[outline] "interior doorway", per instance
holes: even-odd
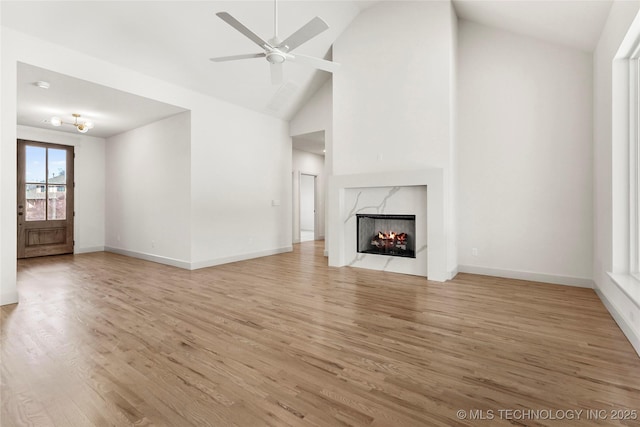
[[[316,214],[316,175],[302,174],[300,176],[300,242],[316,240],[316,233],[315,235],[317,221]]]
[[[294,244],[306,241],[325,239],[326,205],[325,201],[326,185],[325,162],[325,131],[316,131],[305,134],[292,136],[292,243]]]

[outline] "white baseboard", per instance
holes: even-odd
[[[318,241],[322,241],[325,240],[325,235],[318,235],[316,239],[314,240]],[[301,240],[297,238],[294,238],[292,243],[294,244],[301,243]],[[325,256],[327,256],[326,254]]]
[[[241,261],[288,252],[292,252],[293,250],[292,246],[287,246],[285,247],[277,248],[273,249],[250,253],[204,261],[192,262],[189,269],[193,270],[220,265],[235,262]]]
[[[491,276],[514,279],[556,284],[588,288],[595,288],[594,283],[592,279],[576,277],[552,275],[546,274],[520,271],[496,269],[476,266],[462,265],[458,265],[458,271],[462,273],[467,273]]]
[[[449,272],[431,272],[427,274],[426,279],[430,281],[439,282],[443,283],[451,279],[450,274]]]
[[[173,266],[185,269],[190,269],[191,263],[187,261],[181,260],[145,253],[127,250],[113,247],[105,246],[104,251],[132,257],[154,262],[167,265]]]
[[[329,256],[329,254],[328,250],[325,249],[324,252],[324,256],[327,257]]]
[[[105,247],[103,246],[95,246],[93,247],[74,248],[74,254],[78,254],[96,252],[101,252],[105,251]]]
[[[274,249],[244,254],[228,257],[204,261],[192,262],[181,260],[145,253],[106,246],[104,249],[105,251],[141,259],[190,270],[193,270],[240,261],[283,253],[293,251],[292,246],[288,246]]]
[[[608,300],[604,294],[595,286],[594,289],[598,296],[605,306],[633,347],[640,357],[640,335],[631,327],[620,313],[616,306]]]

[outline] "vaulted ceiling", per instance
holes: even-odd
[[[470,0],[453,0],[454,7],[459,18],[533,37],[545,41],[588,52],[592,52],[595,48],[611,8],[613,0]]]
[[[329,78],[329,74],[298,63],[285,63],[283,85],[274,85],[270,82],[269,65],[264,58],[221,63],[210,62],[211,57],[260,52],[260,48],[215,15],[219,11],[227,11],[246,26],[267,41],[274,34],[274,2],[267,1],[2,1],[2,25],[41,38],[178,85],[281,118],[289,118],[309,96]],[[315,16],[319,16],[327,22],[329,29],[298,48],[295,52],[323,58],[330,52],[331,45],[357,14],[372,3],[365,1],[279,1],[278,15],[280,39],[284,39]]]
[[[284,81],[281,85],[271,85],[268,63],[262,58],[222,63],[211,63],[210,57],[259,52],[258,47],[214,14],[225,10],[266,40],[273,36],[274,5],[272,1],[4,1],[0,2],[2,25],[16,30],[190,89],[279,118],[289,119],[329,77],[328,73],[294,63],[286,63]],[[611,0],[542,1],[538,0],[521,1],[453,0],[458,17],[590,52],[594,48],[611,6]],[[378,1],[342,0],[285,0],[279,2],[279,36],[283,39],[317,15],[328,23],[330,29],[298,48],[298,53],[320,57],[327,57],[335,40],[357,15]],[[120,111],[124,114],[133,114],[125,106]],[[85,110],[95,110],[100,106],[88,105]],[[28,115],[28,108],[22,108],[21,115]]]

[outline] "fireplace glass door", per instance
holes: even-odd
[[[415,215],[370,214],[357,214],[357,252],[362,253],[415,258]]]

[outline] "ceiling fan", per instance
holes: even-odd
[[[293,50],[329,28],[327,24],[320,17],[315,17],[284,40],[278,39],[278,23],[277,0],[274,0],[274,37],[267,42],[246,27],[227,12],[220,12],[216,15],[263,49],[264,53],[245,54],[213,58],[209,60],[216,62],[221,62],[254,58],[265,58],[270,64],[271,80],[273,84],[281,84],[283,77],[283,63],[287,61],[298,62],[329,72],[334,72],[340,64],[330,61],[305,55],[289,53]]]

